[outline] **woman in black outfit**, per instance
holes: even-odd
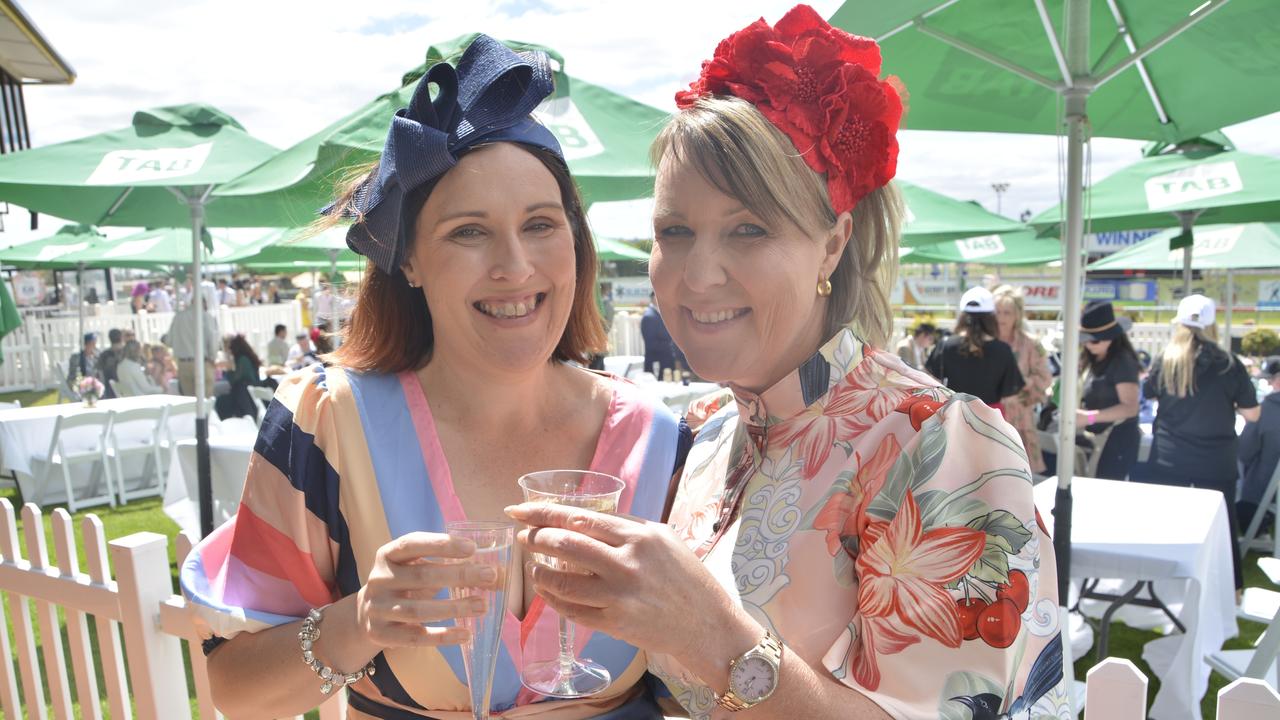
[[[1097,435],[1107,433],[1100,449],[1094,450],[1101,453],[1094,475],[1102,479],[1125,480],[1137,459],[1141,433],[1138,422],[1140,363],[1126,332],[1127,318],[1116,319],[1112,303],[1104,301],[1091,301],[1081,315],[1081,337],[1084,344],[1080,358],[1080,367],[1083,374],[1081,399],[1083,409],[1077,411],[1077,426]]]
[[[1234,416],[1237,412],[1247,420],[1256,421],[1260,414],[1255,387],[1242,363],[1217,345],[1213,340],[1215,307],[1213,301],[1201,295],[1189,295],[1180,302],[1173,336],[1162,355],[1155,359],[1143,390],[1159,402],[1155,423],[1151,480],[1163,484],[1215,489],[1223,492],[1228,513],[1236,588],[1243,588],[1238,543],[1239,530],[1236,508],[1237,464],[1237,439]]]
[[[954,392],[973,395],[994,408],[1003,409],[1004,404],[1013,402],[1025,384],[1013,352],[1009,345],[999,340],[993,295],[983,287],[975,287],[965,292],[961,299],[961,312],[953,335],[935,346],[925,365],[926,370]]]

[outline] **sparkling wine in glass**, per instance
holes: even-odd
[[[613,681],[607,668],[588,659],[577,659],[574,648],[574,624],[560,616],[558,620],[558,653],[557,658],[526,663],[521,672],[522,685],[540,694],[561,698],[577,698],[599,693]],[[526,501],[553,503],[608,513],[616,513],[621,492],[625,486],[619,478],[608,474],[579,470],[554,470],[526,474],[518,480]],[[561,571],[580,572],[571,564],[540,553],[533,553],[533,561]]]
[[[469,539],[475,543],[476,552],[469,562],[495,568],[499,585],[494,589],[457,587],[449,588],[452,599],[480,596],[486,601],[486,611],[482,616],[458,618],[458,625],[471,631],[471,639],[461,647],[474,720],[487,720],[490,716],[490,700],[506,605],[506,598],[512,564],[514,524],[509,522],[461,521],[446,523],[446,533],[452,537]]]

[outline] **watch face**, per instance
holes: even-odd
[[[730,677],[730,686],[735,694],[748,703],[758,702],[768,697],[774,690],[777,680],[777,672],[773,665],[763,657],[757,656],[749,656],[736,664]]]

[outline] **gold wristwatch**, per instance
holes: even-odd
[[[766,631],[764,638],[747,652],[730,662],[728,690],[722,695],[716,695],[715,700],[720,707],[733,712],[750,708],[769,698],[777,688],[782,657],[782,644],[771,631]]]

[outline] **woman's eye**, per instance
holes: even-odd
[[[537,220],[529,223],[526,227],[526,231],[539,234],[545,234],[550,232],[555,229],[556,225],[551,222],[546,220]]]
[[[463,226],[452,231],[449,235],[449,239],[466,240],[475,239],[483,235],[483,231],[479,228],[474,226]]]
[[[735,227],[733,231],[733,235],[739,237],[755,238],[764,237],[768,235],[767,231],[759,226],[751,223],[742,223]]]
[[[655,233],[655,239],[660,240],[667,238],[674,239],[692,237],[693,233],[691,229],[686,226],[678,225],[674,225],[658,228]]]

